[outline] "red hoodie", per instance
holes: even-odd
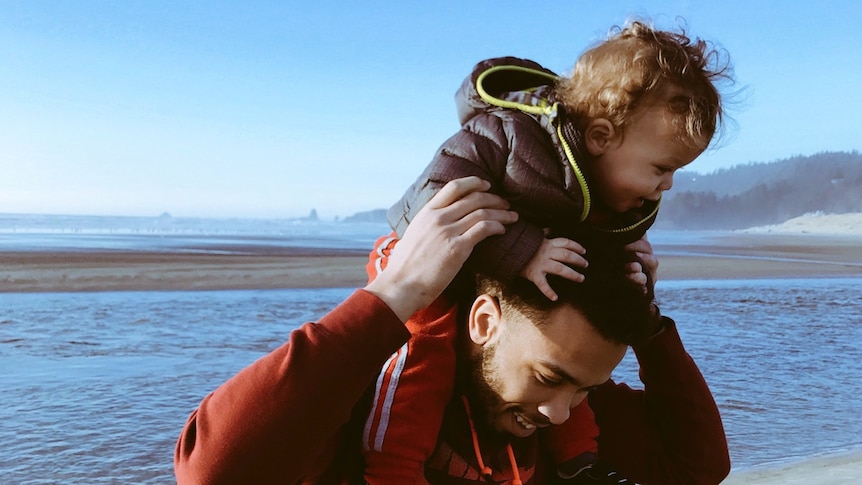
[[[186,423],[175,449],[175,470],[178,484],[252,483],[257,484],[362,484],[361,436],[375,380],[383,363],[410,337],[403,324],[380,299],[360,289],[315,324],[306,324],[291,333],[288,342],[243,370],[206,397]],[[727,445],[720,417],[708,387],[680,341],[673,322],[666,318],[666,330],[636,350],[646,391],[633,390],[624,384],[609,382],[589,395],[600,429],[599,456],[628,477],[639,482],[657,484],[718,484],[730,470]],[[487,483],[480,475],[465,408],[457,395],[447,410],[436,451],[425,467],[431,484]],[[555,483],[538,434],[512,443],[513,461],[504,447],[480,442],[480,452],[498,483],[511,483],[513,462],[525,484]]]

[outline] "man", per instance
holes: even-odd
[[[646,394],[606,381],[626,347],[591,321],[597,318],[585,298],[578,307],[564,302],[550,309],[509,306],[508,290],[483,286],[470,306],[459,366],[459,394],[448,407],[437,450],[425,469],[430,483],[556,483],[560,480],[548,465],[537,428],[565,421],[568,410],[589,392],[600,429],[599,456],[619,467],[623,474],[651,483],[718,483],[729,471],[725,438],[715,404],[694,363],[687,357],[669,318],[644,318],[619,335],[658,332],[635,350],[642,363]],[[315,324],[307,324],[292,333],[288,342],[239,373],[204,399],[187,423],[176,447],[175,466],[178,483],[361,483],[362,463],[359,442],[376,376],[383,362],[410,337],[402,322],[437,298],[459,270],[475,244],[489,235],[500,234],[516,217],[502,200],[485,192],[488,184],[474,178],[451,181],[417,216],[391,256],[386,270]],[[509,464],[501,463],[500,456],[510,457]]]
[[[568,427],[572,436],[545,432],[568,421],[571,411],[591,392],[601,387],[624,356],[629,343],[639,342],[657,330],[660,320],[651,310],[652,294],[627,279],[622,269],[621,250],[615,258],[592,258],[583,284],[553,276],[548,279],[559,298],[554,302],[548,300],[537,286],[525,279],[506,284],[492,278],[478,276],[475,294],[463,299],[462,329],[454,400],[448,406],[435,452],[425,464],[425,475],[431,483],[448,483],[452,475],[479,482],[485,476],[491,483],[549,483],[557,474],[550,456],[565,449],[564,439],[582,439],[578,427]],[[583,476],[573,483],[629,483],[616,474],[613,481],[595,481]],[[560,476],[573,476],[587,461],[566,461],[565,465],[579,465],[573,470],[563,469]]]

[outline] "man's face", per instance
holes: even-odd
[[[672,188],[674,172],[690,163],[702,153],[703,149],[690,147],[679,138],[679,129],[673,125],[674,117],[663,105],[654,104],[643,109],[622,133],[616,133],[610,139],[606,148],[596,156],[590,167],[591,182],[600,200],[610,211],[621,213],[641,207],[647,201],[657,201],[664,192]]]
[[[480,406],[475,413],[484,415],[484,421],[496,431],[522,437],[530,436],[537,428],[562,423],[568,419],[570,410],[583,400],[591,389],[607,381],[625,354],[627,346],[608,341],[598,334],[579,311],[568,305],[563,305],[552,311],[546,323],[538,326],[519,314],[492,322],[493,328],[477,343],[471,328],[473,342],[471,360],[472,394]]]

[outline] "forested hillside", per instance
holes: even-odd
[[[818,211],[828,213],[862,212],[862,154],[855,152],[827,152],[805,157],[796,157],[773,162],[741,165],[704,175],[682,171],[675,176],[675,187],[664,197],[656,228],[675,229],[734,229],[778,223],[804,214]]]
[[[862,154],[855,152],[826,152],[810,156],[802,156],[766,163],[752,163],[719,170],[705,175],[689,171],[681,171],[676,174],[673,189],[665,195],[655,227],[666,229],[738,229],[762,225],[777,224],[798,216],[813,212],[835,213],[862,212]],[[379,209],[344,218],[344,222],[385,222],[386,209]]]

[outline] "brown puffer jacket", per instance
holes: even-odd
[[[639,239],[653,223],[658,209],[658,203],[647,204],[636,210],[606,218],[601,226],[587,222],[595,201],[590,197],[588,172],[581,169],[589,159],[572,124],[567,122],[564,108],[554,100],[553,91],[558,76],[533,61],[508,57],[485,60],[479,63],[455,95],[461,129],[442,144],[429,165],[401,199],[388,211],[388,222],[400,237],[417,212],[450,180],[474,175],[492,182],[491,191],[505,198],[520,215],[518,222],[507,227],[506,234],[489,238],[478,245],[466,266],[467,270],[484,273],[505,281],[514,279],[541,245],[547,227],[551,237],[567,237],[581,243],[592,253],[610,245],[625,244]]]

